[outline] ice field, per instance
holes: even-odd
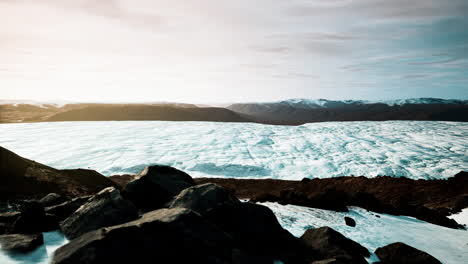
[[[149,164],[166,164],[183,170],[195,177],[219,177],[300,179],[304,177],[321,178],[348,175],[363,175],[372,177],[380,175],[401,176],[412,178],[444,178],[453,176],[461,170],[468,170],[468,123],[454,122],[393,121],[383,122],[336,122],[316,123],[297,126],[278,126],[243,123],[131,121],[133,122],[68,122],[44,123],[0,124],[0,145],[9,149],[24,157],[58,168],[88,168],[96,170],[105,175],[136,173]]]

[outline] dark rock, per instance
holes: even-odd
[[[336,258],[347,259],[351,261],[351,263],[367,263],[364,257],[369,257],[370,255],[368,250],[354,241],[347,238],[340,233],[329,227],[322,227],[320,228],[309,229],[301,236],[301,240],[305,242],[309,247],[319,254],[323,259]]]
[[[356,223],[354,219],[349,217],[344,217],[345,223],[345,224],[349,226],[354,227],[356,226]]]
[[[312,181],[310,180],[312,179],[307,178],[303,178],[301,181],[301,183],[306,184]]]
[[[447,179],[415,180],[402,177],[398,178],[383,176],[373,178],[359,177],[338,177],[322,179],[311,179],[309,184],[304,184],[299,181],[294,181],[271,179],[240,179],[218,178],[195,178],[196,184],[214,183],[231,190],[235,191],[235,195],[240,199],[249,199],[254,202],[277,202],[281,204],[289,204],[333,210],[346,211],[346,206],[357,206],[377,213],[410,216],[427,222],[452,228],[461,228],[454,220],[450,220],[447,216],[459,212],[468,206],[468,172],[461,172],[456,175]],[[328,190],[332,191],[324,195]]]
[[[313,261],[312,264],[352,264],[354,263],[352,258],[345,256],[341,256],[339,257],[326,259],[317,261]]]
[[[208,184],[199,185],[195,186],[185,189],[178,194],[169,204],[169,208],[187,208],[197,212],[203,215],[209,210],[210,210],[224,204],[235,204],[241,202],[235,197],[226,189],[215,184],[207,183]]]
[[[21,253],[26,253],[33,250],[44,243],[43,238],[42,232],[38,234],[32,234],[26,235],[18,234],[0,235],[0,244],[3,250],[10,252]]]
[[[84,196],[82,197],[74,198],[61,204],[45,208],[45,212],[51,215],[54,215],[60,221],[62,221],[68,217],[80,207],[89,200],[92,196]]]
[[[0,223],[10,223],[10,224],[16,221],[16,220],[20,215],[21,213],[17,211],[14,211],[10,212],[0,213]]]
[[[50,193],[56,193],[68,197],[74,197],[93,194],[107,187],[116,185],[110,179],[94,171],[81,169],[71,170],[58,170],[25,158],[23,158],[0,146],[0,173],[2,181],[0,185],[0,201],[20,200],[43,197]]]
[[[60,224],[60,228],[67,238],[72,239],[77,237],[87,232],[95,230],[103,227],[121,224],[138,218],[137,210],[132,203],[122,198],[119,191],[112,187],[110,187],[103,190],[90,199],[71,215]]]
[[[64,197],[58,194],[54,193],[50,193],[38,201],[45,207],[48,207],[60,204],[68,200]]]
[[[104,228],[87,233],[71,241],[57,250],[51,264],[71,264],[112,263],[116,264],[145,263],[230,263],[232,258],[233,246],[231,238],[217,227],[202,218],[198,213],[182,208],[162,209],[144,214],[141,218],[125,224]]]
[[[58,228],[58,220],[54,217],[45,213],[44,207],[40,203],[36,201],[24,201],[21,211],[20,216],[16,220],[11,226],[9,233],[30,234],[49,231],[53,230]]]
[[[154,165],[146,167],[146,168],[135,177],[137,178],[127,184],[122,194],[125,198],[133,202],[137,208],[147,211],[161,208],[175,196],[181,192],[184,189],[195,185],[193,179],[187,174],[174,168],[168,166]]]
[[[110,179],[114,182],[121,188],[123,189],[129,182],[134,180],[136,176],[137,175],[131,174],[125,174],[121,175],[114,175],[107,177]]]
[[[349,198],[346,192],[340,190],[332,189],[327,189],[326,191],[317,195],[313,195],[309,196],[313,207],[329,210],[344,212],[348,212],[347,205]]]
[[[400,242],[395,243],[382,247],[378,248],[375,252],[380,259],[381,263],[388,264],[441,264],[441,262],[432,256],[425,252]]]
[[[312,257],[300,240],[281,227],[272,211],[267,207],[261,205],[249,203],[237,203],[233,204],[225,204],[208,211],[205,215],[205,217],[233,237],[237,245],[240,245],[241,249],[252,255],[269,257],[271,262],[276,259],[281,260],[286,263],[301,263],[305,260]]]

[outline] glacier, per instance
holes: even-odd
[[[370,177],[384,175],[417,179],[430,179],[451,177],[462,170],[468,170],[468,123],[458,122],[411,121],[363,122],[334,122],[314,123],[297,126],[278,126],[249,123],[181,122],[145,121],[112,121],[108,122],[68,122],[0,124],[0,145],[22,156],[60,169],[83,168],[93,169],[105,175],[136,173],[149,164],[164,164],[176,167],[187,172],[194,177],[270,178],[296,180],[304,178],[322,178],[353,175],[364,175]]]

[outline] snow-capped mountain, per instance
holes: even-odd
[[[292,125],[312,122],[331,121],[362,121],[371,120],[375,121],[392,120],[433,120],[456,121],[468,121],[468,100],[445,99],[431,98],[413,98],[411,99],[387,100],[338,100],[316,99],[292,99],[274,102],[256,103],[248,103],[234,104],[227,107],[228,109],[241,114],[257,122],[264,123]]]

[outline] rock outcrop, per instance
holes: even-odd
[[[0,235],[0,244],[2,249],[8,252],[17,253],[26,253],[33,250],[42,245],[44,241],[42,233],[37,234],[29,234],[25,235],[23,234],[18,234]]]
[[[58,249],[55,253],[52,264],[65,264],[126,263],[176,263],[230,263],[232,257],[233,245],[232,239],[224,232],[204,219],[197,213],[187,209],[179,208],[172,209],[161,209],[144,214],[140,219],[124,224],[101,229],[87,233],[73,240],[68,244]]]
[[[441,262],[434,257],[429,254],[425,252],[405,244],[400,242],[396,242],[388,245],[377,249],[375,253],[380,259],[382,264],[441,264]]]
[[[379,177],[375,178],[357,177],[342,177],[322,179],[313,179],[304,181],[291,181],[271,179],[240,179],[218,178],[195,178],[196,184],[214,183],[231,190],[240,199],[249,199],[254,202],[277,202],[281,204],[291,204],[340,211],[347,211],[346,206],[358,206],[379,213],[411,216],[430,223],[452,228],[458,228],[462,227],[454,220],[447,218],[448,215],[459,212],[468,206],[468,172],[461,172],[453,177],[442,180],[413,180],[405,178]]]
[[[241,202],[227,190],[215,184],[208,183],[206,184],[198,185],[185,189],[176,196],[169,204],[169,208],[187,208],[197,212],[203,215],[208,211],[218,207],[219,206],[227,204],[238,204]]]
[[[45,196],[41,199],[39,201],[44,207],[48,207],[60,204],[67,201],[68,200],[64,197],[58,194],[54,193],[49,193],[49,194]]]
[[[72,239],[77,237],[87,232],[95,230],[102,227],[111,226],[128,222],[138,218],[137,210],[132,203],[122,198],[119,191],[112,187],[110,187],[103,190],[93,197],[91,198],[70,216],[63,221],[60,225],[60,228],[67,238]]]
[[[367,262],[364,258],[371,256],[368,250],[356,242],[347,238],[340,233],[329,227],[322,227],[320,228],[309,229],[301,236],[301,240],[305,242],[307,246],[311,247],[322,259],[334,259],[338,261],[357,264],[361,263],[366,264]]]
[[[168,166],[157,165],[147,167],[136,176],[134,180],[128,183],[123,190],[122,195],[140,209],[144,211],[148,211],[161,208],[175,196],[179,194],[183,190],[196,184],[194,183],[192,178],[184,172]]]
[[[22,157],[0,146],[0,201],[14,200],[35,199],[41,198],[50,193],[55,193],[67,197],[75,197],[92,194],[96,193],[104,188],[117,185],[113,181],[95,171],[82,169],[70,170],[58,170],[53,168]]]

